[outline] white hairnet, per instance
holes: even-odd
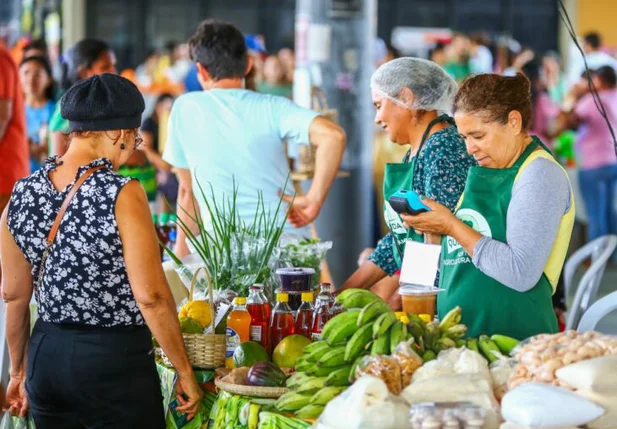
[[[457,85],[454,79],[450,76],[438,65],[434,62],[418,58],[405,57],[393,60],[382,65],[373,73],[371,80],[371,87],[397,104],[408,109],[447,112],[451,111],[454,97],[457,91]],[[401,98],[401,90],[406,87],[413,93],[413,99],[411,103]]]

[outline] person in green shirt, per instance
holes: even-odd
[[[281,62],[277,56],[269,56],[264,63],[264,81],[257,83],[257,92],[267,94],[291,98],[292,96],[292,85],[286,81],[285,70]]]
[[[115,56],[108,44],[103,41],[95,39],[84,39],[69,49],[62,59],[62,72],[61,87],[63,92],[67,90],[79,80],[103,73],[116,73],[116,61]],[[67,120],[63,118],[60,112],[61,103],[58,102],[50,120],[48,126],[50,135],[49,140],[49,144],[50,156],[61,156],[66,152],[68,145],[68,141],[69,125]]]

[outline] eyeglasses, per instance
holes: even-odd
[[[142,146],[143,141],[143,137],[138,133],[137,132],[135,139],[135,149],[137,149],[141,144]]]

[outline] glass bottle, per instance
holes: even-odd
[[[287,293],[277,293],[277,303],[272,312],[272,317],[270,327],[270,337],[271,349],[274,350],[280,341],[281,341],[288,336],[294,334],[294,311],[288,306],[289,296]]]
[[[226,334],[227,338],[226,361],[226,366],[233,367],[232,358],[236,348],[241,342],[249,341],[250,335],[250,329],[251,317],[246,307],[246,298],[242,297],[236,297],[233,301],[233,306],[232,310],[227,317],[227,323]]]
[[[247,300],[247,310],[251,316],[250,333],[250,340],[260,343],[266,350],[269,350],[269,321],[268,314],[265,303],[261,296],[261,290],[259,286],[251,286],[249,290],[249,296]]]
[[[305,292],[301,294],[302,302],[296,314],[295,327],[295,334],[299,334],[311,339],[312,325],[314,309],[312,302],[313,302],[314,296],[312,292]]]

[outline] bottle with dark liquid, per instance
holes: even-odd
[[[320,287],[320,291],[316,300],[313,320],[312,333],[312,337],[313,341],[317,341],[321,340],[321,335],[323,327],[333,315],[331,310],[335,302],[331,292],[331,285],[328,283],[323,283]]]
[[[311,339],[312,335],[313,317],[314,310],[312,302],[314,297],[312,292],[303,292],[301,298],[302,296],[302,303],[298,310],[296,314],[295,329],[295,334],[299,334]]]
[[[266,350],[269,350],[269,323],[268,312],[266,308],[267,303],[263,301],[260,295],[260,286],[251,286],[249,290],[249,295],[247,301],[247,310],[251,316],[250,333],[250,340],[260,343]]]
[[[287,293],[277,293],[277,303],[272,312],[272,315],[270,327],[270,342],[271,350],[275,349],[279,342],[288,336],[293,335],[295,330],[294,321],[294,311],[288,306],[289,297]]]

